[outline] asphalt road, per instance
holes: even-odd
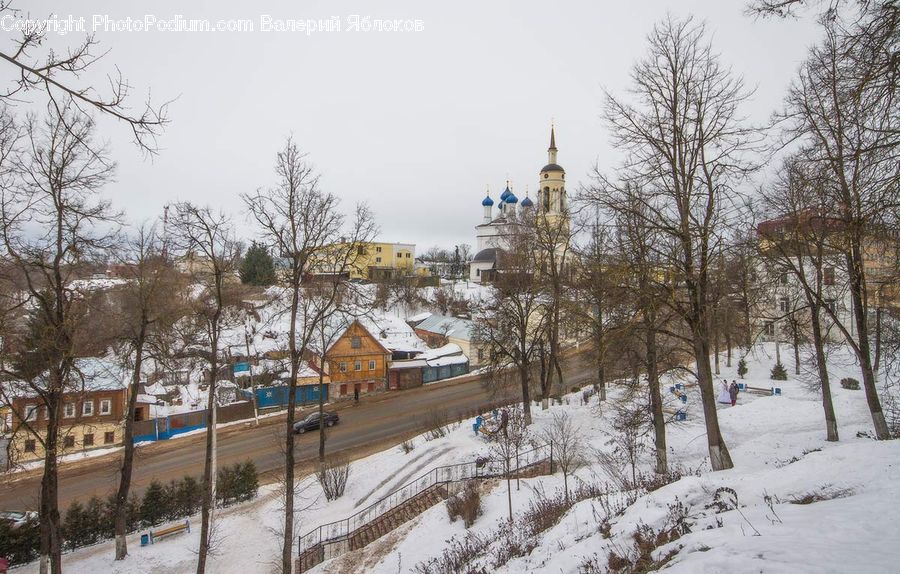
[[[328,430],[326,448],[329,453],[341,452],[353,458],[386,448],[422,430],[423,414],[436,409],[454,416],[466,415],[495,401],[503,401],[503,396],[491,397],[478,380],[462,382],[451,382],[384,394],[357,404],[337,404],[342,422]],[[265,482],[283,467],[283,415],[260,419],[258,428],[242,423],[220,428],[218,436],[218,465],[223,466],[252,459]],[[205,451],[205,432],[140,447],[136,451],[132,489],[140,494],[152,480],[168,481],[187,475],[202,476]],[[105,497],[117,487],[119,453],[62,464],[59,475],[60,508],[64,510],[75,499],[85,501],[93,495]],[[0,510],[38,509],[41,470],[10,474],[0,479]],[[318,431],[297,436],[295,448],[297,464],[302,467],[315,461],[318,453]],[[566,387],[591,379],[592,371],[573,358],[566,373]],[[511,388],[509,396],[516,397],[515,390]],[[307,407],[298,417],[312,410]]]

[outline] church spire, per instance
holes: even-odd
[[[548,149],[548,154],[549,164],[556,164],[557,160],[557,149],[555,139],[555,128],[552,122],[551,127],[550,146]]]

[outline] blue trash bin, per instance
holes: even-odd
[[[140,535],[140,542],[142,547],[145,546],[149,545],[150,541],[150,539],[149,534],[145,533]]]

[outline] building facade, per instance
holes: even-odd
[[[488,193],[482,201],[483,216],[480,224],[476,226],[476,252],[470,265],[470,280],[477,282],[490,282],[495,278],[498,267],[498,261],[515,224],[517,210],[525,210],[538,209],[537,216],[547,218],[568,226],[568,202],[565,184],[565,170],[557,162],[558,151],[555,140],[555,127],[551,126],[550,143],[548,150],[548,163],[539,171],[539,183],[536,204],[528,195],[520,202],[507,181],[507,186],[499,198],[499,202],[495,213],[493,200]]]

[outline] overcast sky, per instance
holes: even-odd
[[[122,126],[100,123],[119,166],[116,182],[105,191],[135,222],[157,216],[168,201],[185,200],[217,206],[233,213],[245,236],[250,234],[238,195],[272,183],[275,153],[291,133],[321,173],[323,187],[341,197],[349,209],[356,201],[368,201],[376,213],[383,241],[415,242],[420,253],[433,244],[474,243],[474,225],[480,223],[486,186],[495,198],[509,177],[519,198],[535,189],[539,169],[545,164],[551,119],[556,122],[559,162],[566,170],[570,190],[586,180],[595,162],[606,170],[617,162],[600,116],[604,88],[624,96],[630,67],[645,51],[645,37],[654,22],[666,16],[694,16],[705,21],[721,58],[757,90],[745,113],[761,123],[779,106],[788,82],[818,34],[811,21],[758,21],[744,15],[744,0],[543,2],[526,1],[384,2],[330,2],[146,1],[141,8],[117,0],[65,3],[32,0],[17,3],[34,17],[52,14],[84,16],[90,29],[95,14],[113,19],[142,18],[247,19],[254,23],[254,32],[97,32],[97,39],[111,51],[101,65],[106,71],[117,65],[135,87],[136,105],[149,88],[157,100],[177,98],[169,110],[171,123],[160,140],[161,153],[152,161],[140,156]],[[262,32],[264,14],[276,19],[340,19],[341,32]],[[422,31],[349,31],[353,14],[374,19],[420,20]],[[75,44],[78,34],[53,39],[54,45]]]

